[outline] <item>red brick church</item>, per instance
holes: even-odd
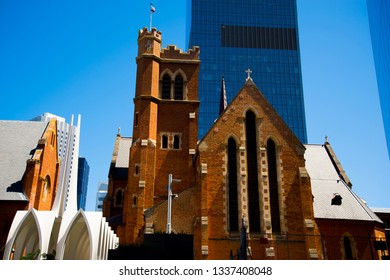
[[[250,71],[243,72],[243,87],[223,111],[203,139],[198,140],[198,78],[200,66],[200,49],[196,48],[183,52],[173,46],[162,49],[162,34],[155,29],[149,30],[145,28],[138,33],[138,46],[136,88],[134,100],[133,134],[132,138],[117,135],[109,174],[109,186],[102,212],[118,236],[121,245],[142,243],[146,235],[169,231],[193,235],[193,259],[228,259],[240,251],[242,255],[243,231],[245,238],[245,259],[363,259],[368,258],[377,259],[386,252],[375,251],[374,241],[384,238],[383,222],[372,213],[353,216],[353,222],[342,216],[345,211],[371,211],[362,202],[344,199],[350,204],[332,205],[330,196],[328,204],[316,204],[316,200],[321,201],[330,193],[319,188],[314,195],[312,187],[313,179],[306,163],[319,157],[313,152],[308,158],[305,153],[311,146],[302,144],[266,99],[250,76]],[[327,152],[326,145],[319,145],[328,167],[334,171],[328,179],[332,181],[345,181],[339,166],[333,163],[335,156]],[[331,191],[338,190],[345,198],[353,191],[347,184],[332,185]],[[335,240],[321,234],[332,228],[331,219],[336,223],[352,225],[336,227]],[[172,204],[168,207],[168,174],[173,176],[172,184],[173,196]],[[326,208],[328,212],[336,214],[332,217],[325,213],[318,221],[315,206]],[[364,227],[358,234],[366,237],[364,241],[354,237],[354,227]],[[168,227],[167,211],[172,208],[171,222]],[[345,251],[341,255],[333,254],[333,250]],[[309,168],[316,170],[312,163]],[[315,176],[322,176],[314,171]]]

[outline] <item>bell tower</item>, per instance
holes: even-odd
[[[157,100],[159,93],[160,51],[161,47],[161,33],[155,29],[149,31],[145,28],[140,30],[138,36],[138,55],[136,59],[137,64],[136,91],[134,101],[134,114],[133,139],[150,139],[156,141],[157,121]]]
[[[197,130],[199,101],[198,96],[199,48],[192,49],[185,53],[173,46],[161,50],[162,34],[155,29],[149,31],[146,27],[138,33],[138,45],[136,85],[134,104],[133,140],[130,151],[127,188],[125,192],[125,201],[123,211],[123,232],[118,234],[122,243],[127,244],[142,241],[144,234],[153,232],[153,228],[145,220],[144,212],[159,203],[167,200],[167,187],[169,174],[173,175],[175,179],[180,179],[180,183],[175,184],[173,190],[175,194],[194,186],[194,166],[192,162],[196,150],[198,129]]]

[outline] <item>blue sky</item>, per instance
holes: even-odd
[[[80,156],[86,157],[90,167],[87,210],[94,210],[98,182],[106,182],[116,134],[119,126],[123,136],[132,136],[133,100],[135,85],[135,77],[138,30],[149,25],[149,1],[57,0],[0,0],[0,91],[1,99],[0,120],[28,120],[47,111],[63,117],[69,121],[72,114],[81,114],[81,131]],[[365,0],[298,0],[298,17],[308,140],[313,144],[323,144],[326,135],[353,184],[353,190],[373,207],[390,207],[389,197],[390,187],[390,164],[386,148],[373,62]],[[186,0],[155,0],[156,12],[153,17],[153,25],[163,33],[163,46],[176,45],[185,51]]]

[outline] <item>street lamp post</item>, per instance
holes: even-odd
[[[181,182],[181,180],[179,179],[174,179],[172,178],[172,174],[169,174],[168,177],[168,197],[167,216],[167,221],[166,232],[167,234],[171,234],[171,225],[172,207],[172,198],[177,195],[172,194],[172,183],[175,182]]]

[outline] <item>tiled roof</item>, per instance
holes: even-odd
[[[129,163],[130,149],[132,142],[132,138],[130,137],[121,137],[120,139],[116,161],[115,167],[120,168],[127,168],[129,167]]]
[[[374,213],[346,184],[341,178],[337,171],[337,170],[332,161],[331,156],[324,145],[305,145],[306,149],[305,156],[307,170],[311,179],[311,185],[314,198],[314,214],[315,218],[334,219],[355,220],[374,221],[383,222]],[[342,199],[341,205],[331,205],[332,198],[337,194],[340,195]]]
[[[0,200],[27,200],[23,192],[22,178],[26,168],[26,161],[31,158],[39,140],[42,136],[47,126],[47,122],[17,121],[0,121]]]

